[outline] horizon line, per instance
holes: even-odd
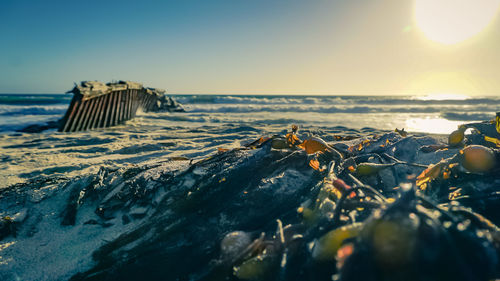
[[[474,94],[452,93],[448,92],[448,93],[418,93],[376,94],[360,93],[356,94],[352,93],[332,93],[322,94],[300,93],[185,93],[165,92],[165,94],[170,95],[208,95],[219,96],[312,96],[316,97],[325,96],[371,96],[369,97],[378,96],[435,96],[440,96],[451,95],[473,97],[498,97],[498,94]],[[60,93],[54,92],[0,92],[0,95],[61,95],[70,94],[72,93],[64,92]]]

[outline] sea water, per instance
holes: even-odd
[[[441,99],[429,99],[416,96],[302,96],[234,95],[174,95],[173,97],[185,107],[186,113],[159,113],[151,115],[143,114],[143,120],[153,130],[155,125],[162,127],[175,125],[183,127],[212,126],[227,124],[264,128],[270,126],[287,126],[297,124],[302,127],[314,126],[319,127],[342,126],[355,129],[372,128],[383,130],[405,129],[405,131],[444,134],[449,133],[463,123],[492,119],[499,110],[500,97],[481,97],[457,98],[453,96]],[[39,124],[60,119],[64,114],[72,97],[70,94],[0,94],[0,133],[12,132],[33,124]]]

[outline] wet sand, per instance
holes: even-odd
[[[185,157],[195,160],[200,159],[216,152],[219,147],[232,149],[262,136],[277,134],[285,134],[289,126],[276,125],[270,126],[248,126],[236,124],[226,124],[206,126],[177,126],[175,121],[158,120],[163,114],[148,113],[148,116],[142,116],[116,127],[85,132],[63,133],[52,131],[48,131],[41,133],[18,133],[0,134],[0,154],[2,158],[0,162],[0,188],[42,177],[64,177],[69,178],[81,175],[95,173],[102,167],[118,168],[147,163],[152,163],[166,161],[173,157]],[[320,127],[302,128],[300,132],[303,137],[311,135],[323,135],[326,141],[333,140],[333,134],[350,135],[359,135],[383,132],[378,130],[369,128],[361,129],[352,129],[339,126],[337,127]]]

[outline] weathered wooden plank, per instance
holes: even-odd
[[[139,98],[139,106],[138,110],[143,111],[144,111],[145,103],[145,96],[143,92],[141,92],[138,98]]]
[[[151,97],[148,95],[147,94],[144,98],[145,102],[144,103],[143,110],[144,112],[148,112],[149,110],[149,106]]]
[[[132,99],[133,103],[132,108],[132,116],[130,117],[134,118],[136,116],[137,110],[140,104],[138,96],[139,96],[139,91],[135,90]]]
[[[147,98],[145,94],[142,94],[140,98],[141,102],[141,106],[140,107],[143,112],[146,112],[146,108]]]
[[[120,91],[119,93],[119,97],[117,107],[117,123],[115,124],[121,124],[122,119],[123,105],[123,96],[125,91]]]
[[[61,120],[59,128],[60,131],[72,131],[87,130],[96,128],[114,126],[135,117],[139,109],[145,112],[156,110],[159,95],[165,92],[158,89],[144,88],[141,84],[128,81],[122,81],[104,84],[105,83],[90,81],[83,81],[80,85],[76,85],[71,92],[75,94],[65,115]]]
[[[85,123],[82,127],[82,130],[88,130],[89,126],[93,120],[95,116],[96,99],[97,98],[93,98],[89,100],[89,107],[88,114],[87,112],[88,117]]]
[[[123,123],[125,120],[125,108],[126,96],[129,90],[127,90],[122,92],[120,107],[120,123]]]
[[[123,105],[124,101],[124,96],[126,92],[127,91],[123,91],[120,93],[119,106],[118,104],[119,109],[118,120],[118,124],[121,124],[123,120],[123,113],[124,109]]]
[[[129,120],[131,119],[131,114],[132,96],[134,91],[135,93],[135,90],[132,90],[128,93],[127,98],[127,113],[126,117],[128,121]]]
[[[67,111],[66,111],[64,116],[63,117],[60,121],[58,130],[61,131],[63,131],[66,126],[67,126],[69,118],[73,110],[74,105],[76,101],[76,95],[73,96]]]
[[[92,124],[90,125],[90,129],[94,129],[96,128],[99,121],[101,109],[102,104],[103,96],[100,96],[96,98],[96,106],[94,119],[92,120]]]
[[[132,92],[131,101],[131,107],[130,118],[133,118],[135,115],[134,109],[136,104],[136,98],[137,90],[134,90],[133,94]]]
[[[115,121],[114,125],[118,125],[120,120],[119,116],[120,112],[121,97],[122,91],[118,91],[117,94],[117,100],[115,106],[116,110],[114,119]]]
[[[145,112],[149,112],[151,110],[149,110],[150,108],[151,98],[149,95],[147,96],[146,97]]]
[[[124,122],[128,119],[126,113],[127,115],[127,105],[128,95],[131,90],[129,89],[124,93],[122,101],[123,106],[123,110],[121,116],[122,114],[122,122]]]
[[[96,121],[99,117],[99,107],[101,100],[101,96],[94,98],[95,100],[95,105],[94,109],[92,113],[92,117],[91,121],[90,121],[87,129],[91,129],[95,128],[95,125]]]
[[[150,95],[149,98],[148,108],[148,112],[151,111],[152,111],[157,100],[156,96],[154,96]]]
[[[135,107],[134,118],[137,114],[137,112],[141,106],[141,93],[142,92],[138,91],[135,96]]]
[[[135,90],[130,90],[127,95],[126,104],[126,113],[125,117],[127,121],[128,120],[131,118],[130,115],[130,108],[132,92]]]
[[[110,95],[106,95],[106,99],[103,106],[103,111],[105,111],[104,118],[101,127],[108,127],[110,117],[111,107],[112,106],[110,106],[113,94],[108,94]]]
[[[137,115],[137,112],[141,106],[141,95],[142,95],[140,91],[138,91],[135,98],[136,100],[135,104],[134,117]]]
[[[123,91],[119,91],[117,97],[116,109],[115,118],[115,125],[116,125],[120,124],[120,120],[121,104],[121,100]]]
[[[127,101],[127,97],[130,90],[128,90],[124,92],[122,98],[122,111],[121,115],[122,123],[123,123],[127,120],[126,115],[127,106],[126,108]]]
[[[91,100],[85,100],[85,102],[81,105],[84,105],[84,107],[82,110],[82,116],[76,129],[78,131],[84,130],[83,129],[89,117],[89,115],[88,113],[90,108]]]
[[[78,107],[81,102],[81,95],[74,95],[69,107],[67,111],[60,127],[59,131],[66,132],[69,130],[71,124],[74,120],[74,118],[76,111]]]
[[[91,126],[91,129],[98,128],[99,125],[102,117],[102,104],[103,106],[105,96],[101,96],[97,97],[97,104],[95,117]]]
[[[99,117],[96,124],[96,128],[100,128],[104,127],[106,109],[107,100],[109,99],[109,95],[104,95],[106,96],[101,96],[101,104],[99,112]]]
[[[116,120],[115,115],[117,103],[118,97],[118,92],[114,92],[113,94],[112,92],[113,99],[111,105],[110,103],[111,110],[110,117],[110,121],[109,126],[113,126],[116,125]]]
[[[85,102],[86,101],[81,100],[78,104],[77,112],[76,113],[72,123],[70,127],[69,132],[74,132],[78,126],[79,122],[79,121],[81,118],[82,112],[84,108]]]

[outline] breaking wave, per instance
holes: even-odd
[[[153,126],[162,120],[174,122],[178,125],[210,124],[229,123],[235,124],[256,122],[260,124],[286,124],[290,123],[311,124],[330,126],[360,127],[374,124],[386,129],[396,126],[404,126],[402,122],[410,118],[438,118],[456,122],[465,122],[491,119],[499,109],[500,97],[489,97],[471,98],[463,100],[458,99],[440,100],[426,100],[413,96],[305,96],[215,95],[177,95],[173,97],[183,105],[187,112],[182,114],[173,113],[145,114],[141,116]],[[68,106],[71,96],[53,94],[35,95],[23,94],[19,95],[3,94],[0,97],[0,131],[10,131],[29,124],[34,124],[49,120],[55,120],[62,117]],[[392,122],[388,118],[398,120],[399,124]],[[345,118],[348,113],[350,118]]]
[[[0,116],[5,116],[28,115],[60,115],[64,114],[68,106],[65,104],[61,105],[49,105],[45,106],[35,105],[20,106],[0,105]]]
[[[495,97],[481,98],[473,98],[462,100],[458,99],[440,100],[424,100],[409,96],[396,97],[392,96],[245,96],[201,95],[180,95],[175,98],[183,104],[237,104],[282,105],[298,104],[321,105],[357,105],[361,104],[374,105],[445,105],[486,105],[499,102],[500,98]]]

